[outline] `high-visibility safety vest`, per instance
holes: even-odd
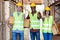
[[[18,16],[17,12],[14,12],[13,14],[14,20],[14,24],[12,30],[16,30],[16,29],[20,30],[24,30],[24,22],[23,17],[23,13],[21,12],[19,16]]]
[[[29,14],[30,18],[30,29],[40,29],[40,20],[38,20],[37,15],[38,17],[38,13],[35,13],[33,16],[32,13]]]
[[[53,20],[53,16],[49,16],[48,19],[46,16],[43,23],[43,33],[52,33],[52,28]]]

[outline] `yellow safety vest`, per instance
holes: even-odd
[[[38,20],[37,15],[38,17],[38,13],[35,13],[33,16],[32,13],[29,14],[30,18],[30,29],[40,29],[40,20]]]
[[[46,16],[43,23],[43,33],[52,33],[52,28],[53,20],[53,16],[49,16],[48,19]]]
[[[21,12],[19,16],[18,16],[17,12],[14,12],[13,14],[14,20],[14,24],[12,30],[16,30],[16,29],[20,30],[24,30],[24,24],[23,13]]]

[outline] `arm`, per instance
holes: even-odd
[[[14,23],[14,17],[9,17],[8,22],[8,27],[11,28],[12,28],[12,27]]]
[[[7,21],[8,27],[11,28],[12,28],[14,20],[13,14],[10,14],[10,16]]]
[[[26,18],[26,19],[30,19],[29,14]]]
[[[37,17],[38,19],[42,18],[41,14],[42,13],[38,12],[38,16]]]
[[[24,22],[24,28],[29,28],[30,19],[29,21],[30,18],[29,15],[26,15]]]

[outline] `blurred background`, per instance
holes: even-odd
[[[11,29],[9,28],[7,23],[6,20],[8,20],[9,17],[11,13],[14,13],[12,12],[16,11],[16,5],[15,7],[16,2],[21,1],[23,4],[23,12],[25,13],[25,17],[30,11],[31,13],[30,3],[36,3],[36,9],[39,13],[40,11],[43,16],[44,14],[44,9],[47,5],[48,6],[51,8],[51,12],[54,17],[54,21],[56,22],[57,26],[58,33],[55,29],[56,29],[54,25],[52,26],[54,26],[53,31],[54,31],[53,36],[53,40],[60,40],[60,0],[0,0],[0,40],[12,40],[12,35],[11,37],[12,32],[11,34]],[[24,40],[30,40],[29,30],[30,32],[29,28],[27,28],[24,29],[24,33],[25,37],[24,35]],[[25,26],[27,25],[27,27],[28,27],[27,23],[28,25],[29,21],[29,19],[25,19],[28,21],[25,22]],[[43,40],[43,35],[41,33],[42,38],[41,36],[41,40]],[[18,38],[19,38],[19,37],[18,36]]]

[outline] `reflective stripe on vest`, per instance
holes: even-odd
[[[29,17],[30,15],[30,29],[33,29],[31,28],[36,29],[40,29],[40,20],[38,20],[37,15],[38,17],[38,13],[35,13],[33,16],[32,13],[30,13]]]
[[[43,26],[47,26],[51,27],[53,25],[51,24],[43,24]]]
[[[24,28],[23,25],[24,27],[23,23],[24,25],[23,15],[22,11],[19,16],[18,16],[17,12],[15,12],[13,13],[14,19],[14,24],[12,30],[18,30],[16,29],[20,30],[24,30]]]
[[[49,16],[49,18],[47,18],[45,17],[43,24],[43,32],[45,33],[49,32],[47,33],[52,33],[52,28],[53,20],[53,16]]]

